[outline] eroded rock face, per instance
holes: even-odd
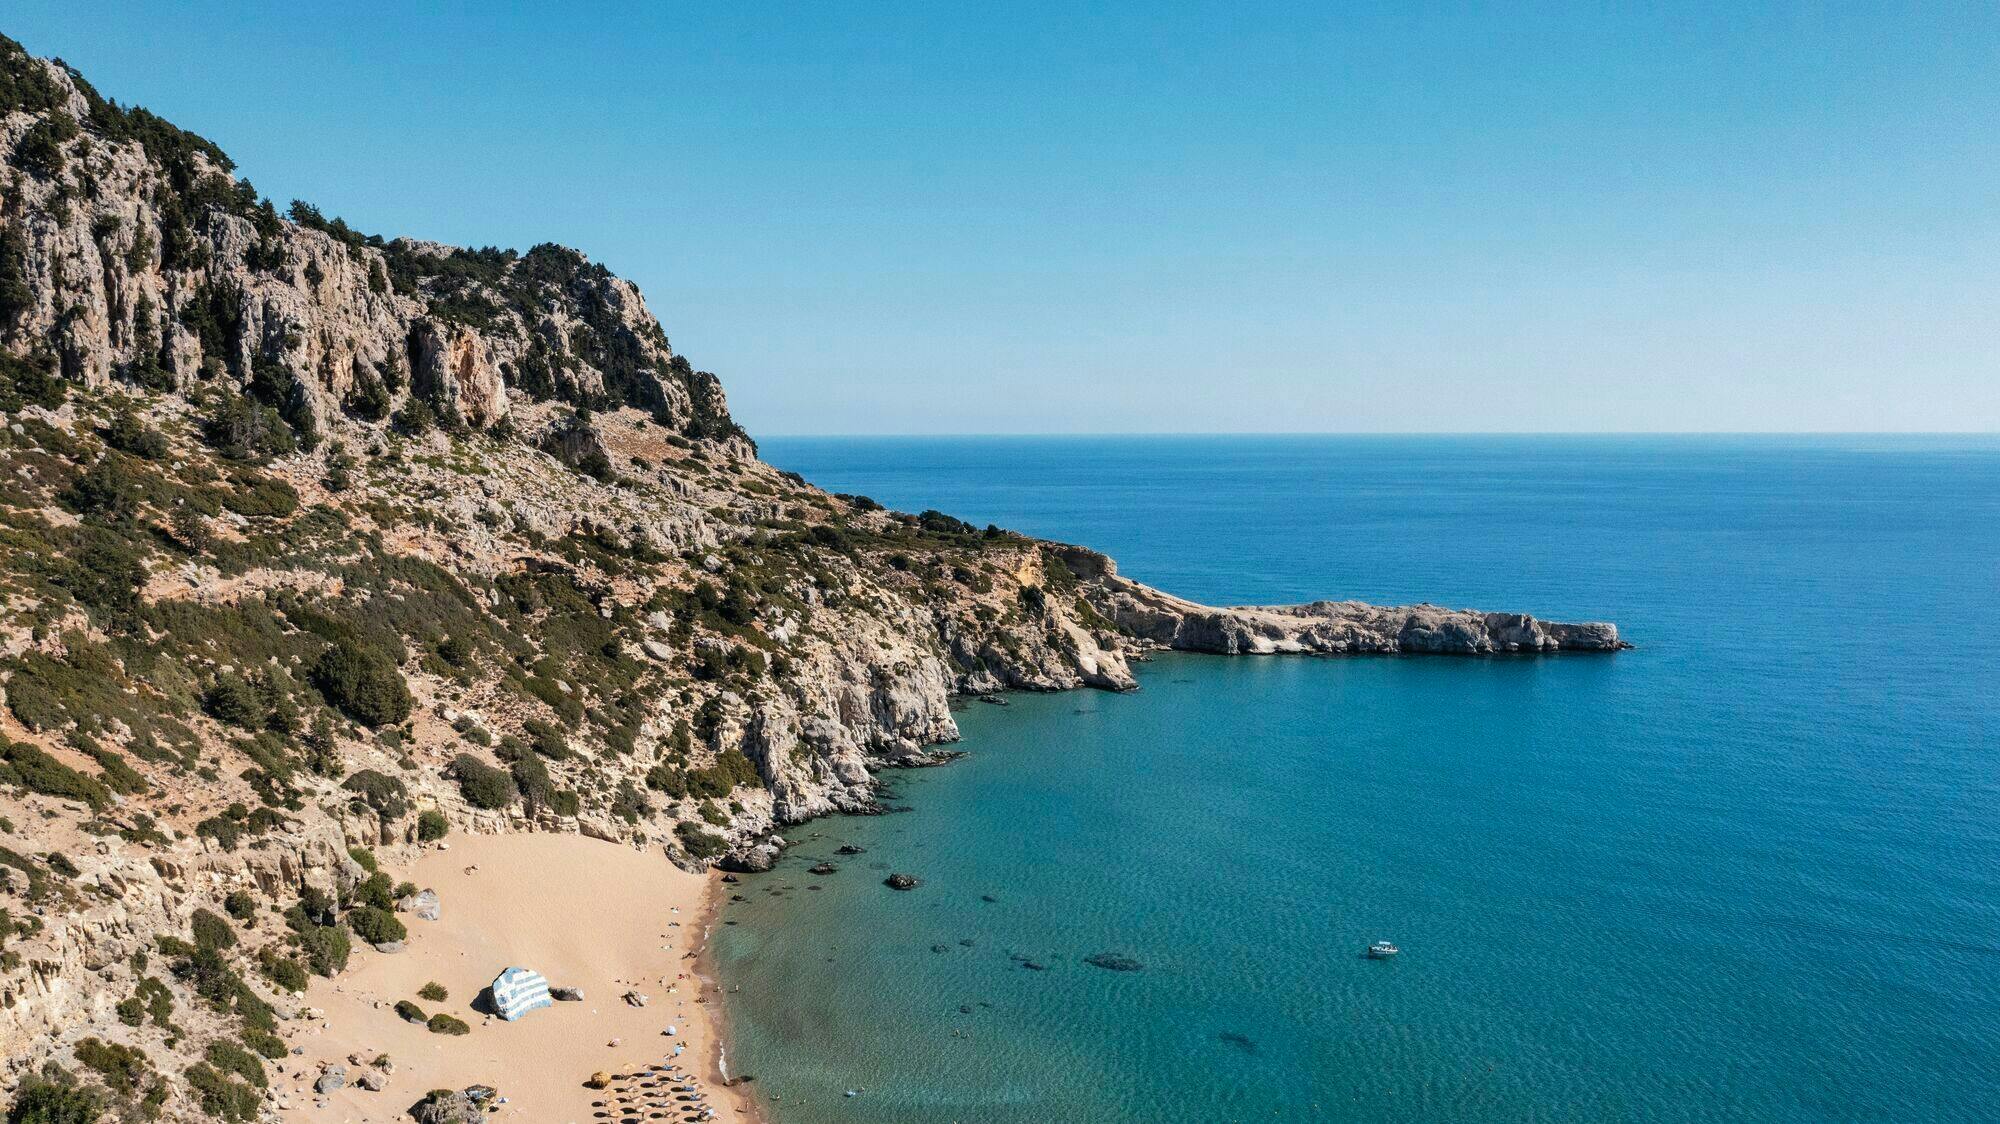
[[[411,399],[476,428],[496,424],[510,412],[509,384],[532,399],[639,408],[681,433],[749,455],[753,447],[730,417],[719,381],[677,356],[635,287],[563,247],[541,246],[524,255],[475,252],[412,239],[367,238],[308,210],[286,222],[233,177],[227,156],[200,138],[158,140],[153,151],[98,127],[111,111],[66,70],[28,60],[11,41],[0,46],[6,65],[46,81],[57,105],[0,117],[0,160],[30,169],[9,184],[10,269],[20,272],[26,302],[0,328],[0,344],[52,350],[64,377],[94,387],[127,380],[163,389],[221,383],[248,390],[323,427],[345,408],[381,418]],[[38,125],[59,114],[84,126],[53,161],[18,151]]]
[[[508,412],[505,381],[482,334],[428,318],[413,322],[408,335],[414,390],[453,411],[473,426],[484,426],[501,419]]]

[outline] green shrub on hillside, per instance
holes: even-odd
[[[165,457],[170,449],[165,435],[129,412],[120,412],[113,417],[103,431],[104,441],[113,448],[149,460],[159,460]]]
[[[383,910],[393,910],[392,880],[386,872],[377,871],[371,874],[354,889],[354,901],[360,905],[370,906]]]
[[[315,665],[312,678],[329,702],[362,724],[375,727],[400,723],[409,716],[413,701],[400,670],[389,658],[380,652],[344,639],[327,648]]]
[[[401,779],[370,769],[355,771],[342,785],[345,790],[356,793],[361,801],[387,820],[399,819],[408,811],[407,790]]]
[[[52,111],[34,121],[16,144],[12,161],[19,167],[43,179],[55,178],[67,165],[65,145],[78,135],[79,129],[75,119],[66,112]]]
[[[427,809],[419,815],[417,823],[417,834],[420,842],[429,842],[444,838],[449,831],[449,821],[442,812],[434,809]]]
[[[460,755],[452,762],[449,772],[457,779],[464,797],[473,807],[489,810],[503,808],[512,803],[516,790],[513,778],[507,773],[487,765],[468,755]]]
[[[232,1122],[248,1122],[256,1118],[262,1099],[261,1094],[252,1086],[232,1079],[205,1063],[197,1063],[186,1070],[185,1079],[195,1092],[202,1108],[210,1117]]]
[[[101,521],[112,522],[129,519],[135,514],[143,495],[143,484],[116,458],[106,457],[82,472],[58,497],[60,503],[71,512]]]
[[[24,358],[0,350],[0,410],[15,412],[28,405],[36,405],[52,409],[62,404],[68,393],[69,386],[55,371],[56,362],[53,356],[45,352]],[[0,325],[5,323],[8,301],[5,293],[0,291]],[[19,237],[10,224],[0,236],[0,242],[8,236]],[[0,267],[4,267],[6,257],[0,252]],[[5,278],[0,276],[0,289],[4,289]]]
[[[675,825],[676,836],[687,851],[696,858],[706,859],[721,854],[726,847],[726,841],[721,837],[703,829],[696,823],[689,821],[682,821]]]
[[[130,766],[122,756],[115,751],[97,745],[81,734],[72,736],[71,741],[97,763],[101,771],[101,779],[111,790],[122,795],[132,795],[147,792],[149,787],[141,774]]]
[[[281,1060],[288,1055],[289,1051],[283,1039],[268,1031],[252,1029],[245,1031],[242,1037],[244,1044],[265,1059],[276,1061]]]
[[[252,730],[262,728],[266,719],[262,696],[249,682],[234,674],[221,675],[203,694],[201,701],[203,711],[222,723]]]
[[[120,1044],[106,1043],[94,1036],[78,1042],[74,1050],[78,1062],[101,1075],[107,1087],[120,1095],[135,1092],[146,1076],[150,1067],[144,1051]]]
[[[250,398],[233,394],[225,394],[210,415],[204,420],[202,430],[204,440],[226,458],[247,461],[260,461],[294,452],[297,447],[297,438],[279,411]]]
[[[259,963],[262,973],[276,985],[294,993],[305,991],[309,982],[305,968],[295,959],[278,954],[274,949],[267,948],[259,951]]]
[[[249,922],[255,917],[256,911],[255,898],[245,890],[236,890],[227,895],[224,901],[225,913],[241,922]]]
[[[82,802],[97,811],[110,804],[112,798],[108,789],[100,782],[58,761],[39,748],[23,743],[6,743],[0,747],[0,778],[41,794]]]
[[[364,905],[350,912],[347,919],[350,928],[364,941],[372,945],[405,940],[408,934],[405,925],[388,910],[372,905]]]
[[[269,516],[278,517],[288,516],[297,510],[299,503],[297,493],[289,483],[279,478],[256,474],[237,477],[235,487],[223,493],[222,502],[230,511],[249,517]]]
[[[267,1077],[260,1059],[254,1054],[233,1042],[218,1040],[210,1043],[205,1054],[206,1061],[222,1072],[237,1074],[254,1085],[261,1087],[267,1085]]]
[[[32,1075],[23,1081],[7,1117],[8,1124],[96,1124],[105,1110],[105,1104],[98,1094],[88,1090],[54,1083]]]
[[[224,918],[206,909],[196,909],[190,925],[196,948],[227,949],[236,945],[236,937],[232,928]]]
[[[341,927],[329,925],[308,925],[297,933],[298,945],[313,973],[330,978],[346,966],[351,953],[351,941],[347,931]]]
[[[121,1022],[136,1027],[149,1019],[154,1026],[164,1029],[170,1027],[174,1003],[171,993],[159,979],[147,975],[138,982],[133,995],[117,1004],[116,1011]]]

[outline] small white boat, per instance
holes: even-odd
[[[1369,958],[1378,959],[1386,959],[1396,956],[1400,951],[1399,947],[1388,941],[1384,940],[1375,942],[1369,946],[1366,953]]]

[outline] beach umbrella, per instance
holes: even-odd
[[[515,1021],[530,1010],[552,1006],[548,983],[542,975],[529,969],[518,967],[508,967],[495,977],[491,986],[494,1008],[504,1020]]]

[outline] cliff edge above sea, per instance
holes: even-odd
[[[303,993],[424,940],[427,911],[413,872],[462,835],[574,832],[664,856],[684,868],[768,866],[784,824],[876,806],[875,769],[937,761],[933,747],[956,739],[952,696],[1006,690],[1131,689],[1130,659],[1156,647],[1220,653],[1530,653],[1621,648],[1613,625],[1547,623],[1519,614],[1322,602],[1278,608],[1206,608],[1123,578],[1106,556],[933,512],[893,513],[863,496],[830,494],[761,461],[715,379],[678,354],[636,287],[565,246],[477,250],[365,234],[303,201],[281,208],[260,196],[215,143],[99,94],[82,76],[0,37],[0,638],[0,1099],[49,1109],[89,1103],[102,1119],[269,1119],[325,1016]]]

